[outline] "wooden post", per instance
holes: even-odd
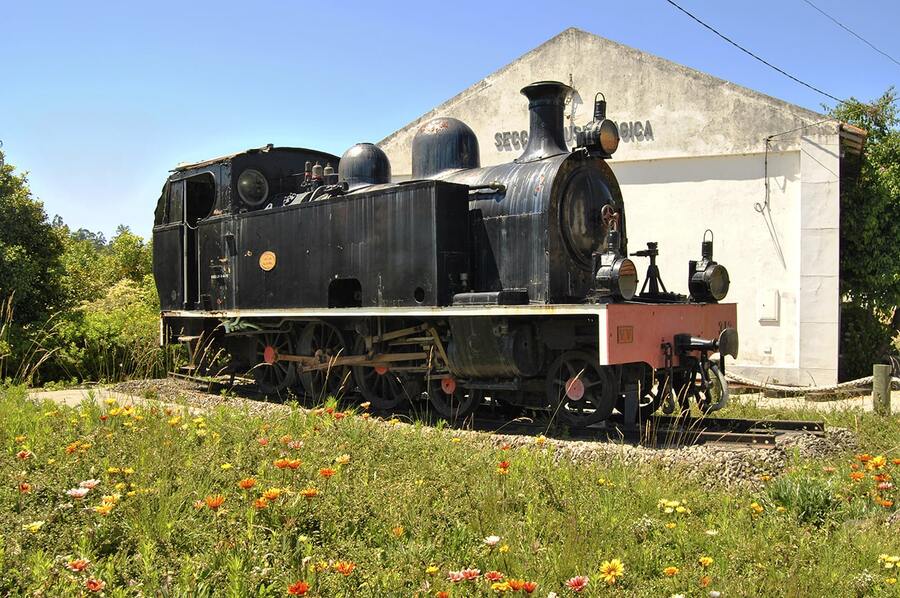
[[[873,408],[876,414],[888,417],[891,413],[891,379],[892,366],[881,364],[875,364],[873,367]]]

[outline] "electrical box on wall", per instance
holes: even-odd
[[[757,316],[760,324],[770,325],[777,324],[779,320],[780,295],[778,289],[759,289],[757,292]]]

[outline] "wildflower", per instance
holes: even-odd
[[[220,468],[222,470],[229,470],[233,468],[233,464],[227,462],[222,464],[221,463]]]
[[[878,490],[885,491],[885,490],[889,490],[893,488],[893,484],[890,482],[880,482],[877,486]]]
[[[303,442],[299,440],[293,440],[287,444],[288,448],[295,450],[298,450],[303,447]]]
[[[537,588],[537,583],[532,581],[527,581],[523,583],[522,589],[525,593],[530,594]]]
[[[110,504],[114,505],[118,503],[121,497],[121,494],[113,494],[109,495],[103,495],[101,498],[101,502],[104,504]]]
[[[663,569],[663,574],[668,577],[672,577],[676,576],[679,572],[679,568],[672,566],[670,566]]]
[[[308,583],[304,581],[297,581],[297,582],[288,586],[287,591],[289,595],[299,596],[303,596],[308,592],[310,587]]]
[[[92,592],[100,592],[105,588],[106,584],[104,581],[93,578],[86,579],[85,585],[88,590]]]
[[[82,499],[88,494],[89,490],[88,488],[74,488],[66,491],[67,495],[78,500]]]
[[[434,575],[439,572],[439,568],[434,565],[430,565],[425,569],[425,573],[429,575]]]
[[[269,501],[276,500],[282,494],[282,490],[279,488],[270,488],[263,493],[263,498]]]
[[[888,585],[893,585],[897,583],[897,578],[893,577],[889,577],[891,578],[885,578],[885,583]]]
[[[849,477],[854,481],[860,481],[865,478],[865,474],[861,472],[858,472],[854,471],[849,474]]]
[[[108,467],[107,470],[107,474],[113,475],[118,474],[122,472],[121,468],[115,467]]]
[[[486,572],[484,576],[486,580],[493,582],[498,582],[502,580],[504,576],[501,572],[494,570]]]
[[[703,575],[699,580],[699,585],[704,588],[709,586],[712,580],[710,576],[706,575]]]
[[[698,559],[698,563],[704,568],[706,568],[713,564],[714,560],[712,557],[706,556],[702,556]]]
[[[93,511],[103,516],[107,516],[112,510],[115,504],[111,503],[104,503],[97,506],[92,507]]]
[[[34,455],[31,451],[23,449],[16,453],[16,457],[20,460],[25,460],[30,458]]]
[[[359,404],[361,405],[359,405],[361,409],[367,410],[370,408],[371,404],[370,400],[365,402]]]
[[[179,416],[174,416],[169,419],[167,423],[171,426],[174,427],[178,426],[181,422],[182,418]]]
[[[288,460],[287,467],[292,470],[296,470],[297,469],[302,465],[302,461],[299,459],[290,459],[292,460]]]
[[[265,437],[262,437],[257,439],[257,443],[261,446],[266,447],[269,443],[269,439]]]
[[[511,449],[511,445],[509,443],[505,443],[501,445],[500,449],[504,451],[507,451]]]
[[[826,466],[822,468],[822,471],[825,473],[833,473],[836,471],[836,467]]]
[[[764,507],[755,501],[751,503],[750,507],[749,507],[753,515],[757,515],[761,514],[764,510]]]
[[[341,574],[345,576],[349,576],[352,572],[356,566],[352,561],[339,561],[334,564],[334,570]]]
[[[507,580],[508,587],[514,591],[519,591],[523,590],[524,585],[525,581],[519,579],[511,578]]]
[[[310,500],[319,494],[319,490],[313,487],[309,487],[300,491],[299,494],[305,498]]]
[[[198,510],[203,508],[205,506],[205,502],[201,499],[202,500],[196,500],[193,504],[194,508]]]
[[[600,574],[603,581],[609,585],[615,584],[618,579],[624,575],[624,565],[620,559],[613,559],[611,560],[602,562],[600,568]]]
[[[501,461],[498,466],[499,469],[509,469],[510,467],[510,462],[508,461]]]
[[[677,523],[673,522],[669,522],[665,524],[665,527],[668,529],[674,529],[677,525]]]
[[[480,569],[467,568],[460,571],[464,579],[470,581],[475,579],[480,576]]]
[[[497,593],[504,593],[510,590],[512,588],[508,582],[495,582],[491,584],[491,590]]]
[[[783,506],[779,506],[781,505],[777,506],[775,510],[780,513],[787,511],[785,510],[787,509]]]
[[[256,485],[256,480],[253,478],[244,478],[237,482],[237,484],[240,488],[244,490],[248,490],[252,488]]]
[[[253,505],[255,509],[260,510],[266,509],[268,505],[268,501],[264,496],[259,498],[255,499]]]
[[[880,505],[885,508],[889,508],[893,507],[894,503],[892,500],[883,499],[879,501]]]
[[[393,527],[391,531],[394,536],[396,537],[400,537],[404,535],[405,531],[404,527],[400,525]]]
[[[273,465],[277,468],[282,470],[288,468],[290,464],[290,460],[286,458],[280,458],[273,461]]]
[[[348,454],[344,454],[339,456],[335,459],[335,463],[339,465],[347,465],[350,461],[350,455]]]
[[[345,418],[347,414],[344,412],[334,412],[332,417],[336,420],[339,420]]]
[[[79,483],[79,488],[93,489],[100,484],[100,480],[92,479],[88,479],[90,480],[85,480]]]
[[[435,594],[435,598],[450,598],[450,593],[447,591],[441,590],[443,591],[439,591]]]
[[[580,592],[585,589],[589,582],[589,578],[586,576],[575,576],[566,581],[566,586],[574,592]]]
[[[900,458],[896,458],[892,459],[892,464],[896,465],[900,465]]]
[[[502,537],[495,535],[491,535],[484,538],[483,543],[489,547],[493,547],[497,545],[500,541]]]
[[[872,456],[869,454],[859,454],[861,455],[857,455],[857,460],[858,460],[863,463],[866,463],[872,459]]]
[[[133,475],[135,473],[135,469],[130,467],[126,468],[125,467],[122,471],[123,474],[127,476]]]
[[[872,476],[873,480],[880,483],[881,482],[886,482],[891,480],[892,479],[890,475],[891,474],[884,473],[880,473]]]
[[[221,507],[225,500],[224,496],[220,494],[207,496],[204,500],[205,504],[210,510],[217,511]]]
[[[538,446],[542,446],[546,443],[547,439],[544,435],[540,435],[535,438],[535,442]]]
[[[21,494],[25,494],[31,492],[32,488],[31,484],[27,482],[20,482],[18,485],[18,490]]]
[[[462,440],[458,437],[453,437],[451,440],[452,443],[460,443],[461,441]]]
[[[333,476],[336,472],[336,470],[329,468],[321,468],[319,471],[319,475],[324,478],[327,479]]]
[[[85,559],[74,559],[66,563],[65,567],[71,571],[76,572],[80,572],[87,568],[89,561]]]
[[[873,469],[881,469],[887,464],[887,459],[883,455],[879,455],[872,458],[870,462],[867,465],[867,467],[871,467]]]
[[[465,579],[461,570],[459,571],[452,571],[452,570],[448,572],[448,580],[454,583],[460,582]]]
[[[510,548],[508,544],[503,544],[498,549],[501,554],[505,554],[509,552]]]
[[[43,521],[35,521],[30,523],[23,526],[23,529],[31,533],[36,533],[44,526],[45,522]]]

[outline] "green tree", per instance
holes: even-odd
[[[835,118],[867,130],[867,138],[858,177],[851,185],[843,181],[841,192],[840,289],[845,302],[842,312],[842,377],[849,378],[869,374],[872,363],[890,349],[890,338],[894,332],[888,324],[893,311],[900,303],[900,120],[896,103],[897,93],[891,88],[870,104],[852,98],[830,112]]]
[[[61,259],[63,244],[58,232],[49,223],[42,203],[32,197],[26,174],[16,174],[13,166],[7,163],[0,167],[0,296],[14,295],[14,316],[16,324],[26,324],[45,320],[49,314],[62,306],[65,300],[62,284],[63,269]]]

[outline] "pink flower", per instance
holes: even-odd
[[[566,582],[567,587],[574,592],[580,592],[585,589],[589,582],[589,578],[586,576],[575,576]]]
[[[473,580],[480,576],[480,570],[476,569],[466,568],[461,571],[461,573],[466,580]]]
[[[885,490],[889,490],[893,488],[893,484],[890,482],[880,482],[877,487],[878,489],[883,491]]]
[[[494,582],[498,582],[502,580],[504,576],[500,571],[493,570],[486,573],[484,577],[489,581]]]
[[[93,489],[100,484],[100,480],[94,479],[89,479],[83,481],[79,483],[79,488]]]
[[[501,541],[501,537],[496,535],[491,535],[484,538],[483,543],[488,546],[492,547],[496,545]]]
[[[455,583],[459,582],[464,580],[465,578],[462,571],[448,571],[448,580]]]
[[[88,488],[74,488],[66,491],[66,494],[71,497],[79,500],[84,498],[88,494],[89,490]]]

